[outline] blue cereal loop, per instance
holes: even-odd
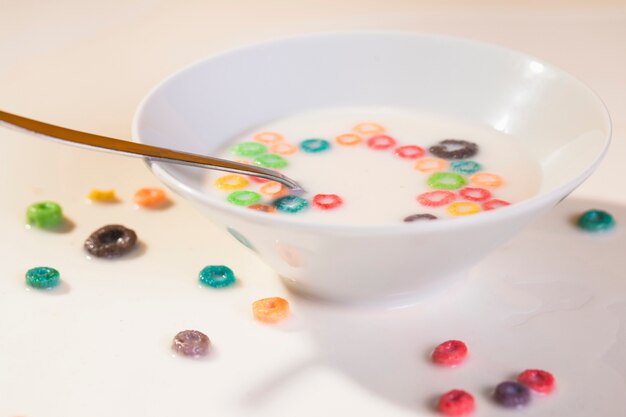
[[[26,273],[26,283],[30,286],[34,288],[42,289],[46,289],[54,287],[58,285],[59,281],[60,274],[56,269],[48,267],[34,267],[36,268],[29,269]]]
[[[613,217],[607,212],[600,210],[593,209],[595,210],[589,210],[585,212],[578,218],[577,223],[578,227],[586,231],[592,232],[596,232],[607,231],[613,228],[615,224]]]
[[[308,201],[302,198],[293,195],[290,195],[279,198],[272,203],[277,210],[289,213],[296,213],[308,207]]]
[[[300,147],[304,152],[311,153],[316,153],[324,151],[330,148],[330,142],[326,140],[317,138],[310,139],[306,139],[300,143]]]
[[[481,165],[475,161],[467,160],[462,160],[458,161],[452,161],[450,164],[451,169],[455,172],[463,174],[470,175],[475,173],[481,170]]]
[[[233,271],[225,265],[210,265],[202,269],[199,274],[199,282],[203,285],[215,288],[222,288],[235,284],[235,277]]]

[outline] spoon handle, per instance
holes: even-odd
[[[150,160],[163,162],[167,162],[240,174],[251,175],[279,182],[294,191],[302,191],[300,185],[293,180],[273,170],[227,160],[167,149],[88,133],[65,128],[5,112],[0,110],[0,122],[55,139],[87,148],[112,151],[113,153],[139,157],[146,157]]]

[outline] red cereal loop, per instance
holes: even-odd
[[[450,191],[440,190],[435,191],[427,192],[421,194],[417,196],[417,201],[422,205],[430,207],[437,207],[449,204],[456,198],[454,193]]]
[[[460,197],[466,200],[470,201],[479,202],[487,200],[491,197],[491,191],[482,188],[470,187],[465,187],[459,191]]]
[[[466,345],[462,341],[456,340],[448,340],[438,345],[434,350],[431,355],[433,362],[440,365],[449,366],[454,366],[459,364],[465,360],[468,351]]]
[[[333,209],[341,205],[344,201],[338,195],[334,194],[316,194],[312,199],[312,205],[320,209],[325,210]]]
[[[395,156],[405,159],[417,159],[425,154],[425,150],[419,146],[413,145],[406,145],[397,148],[394,152]]]
[[[271,181],[270,180],[254,176],[248,176],[248,179],[256,183],[265,183],[269,181]]]
[[[517,381],[522,384],[526,385],[529,389],[542,394],[550,394],[553,390],[556,383],[552,374],[546,371],[535,369],[524,370],[518,377]]]
[[[497,199],[490,199],[492,200],[485,201],[482,205],[483,210],[487,211],[496,209],[510,205],[510,203],[506,201]]]
[[[473,396],[465,391],[457,389],[449,391],[440,396],[437,406],[437,410],[441,413],[447,416],[463,416],[471,414],[475,408],[475,404]]]
[[[389,148],[395,145],[396,143],[395,139],[387,135],[377,135],[370,137],[367,141],[367,146],[372,149],[377,150],[384,150]]]

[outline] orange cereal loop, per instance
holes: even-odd
[[[358,133],[365,135],[370,135],[379,134],[385,132],[385,128],[377,123],[367,122],[363,122],[353,126],[352,130]]]
[[[501,177],[495,174],[486,172],[479,172],[472,175],[469,179],[471,183],[479,186],[488,187],[498,187],[502,185],[503,181]]]
[[[289,155],[293,154],[299,149],[295,146],[287,143],[276,143],[278,144],[274,144],[269,147],[269,152],[272,153],[280,155]]]
[[[468,201],[462,201],[460,202],[454,202],[450,204],[447,208],[448,213],[454,216],[460,216],[469,215],[477,213],[481,210],[480,206],[477,203]]]
[[[362,141],[362,138],[358,135],[350,133],[346,133],[348,134],[342,134],[336,137],[335,140],[338,144],[346,146],[351,146],[356,145]]]
[[[255,141],[260,142],[265,144],[269,144],[279,142],[283,140],[283,136],[275,132],[263,132],[256,134],[253,138]]]
[[[114,190],[106,190],[92,189],[87,196],[88,199],[94,202],[105,202],[109,203],[118,201]]]
[[[264,212],[267,213],[274,213],[276,209],[272,206],[263,204],[253,204],[246,207],[253,210]]]
[[[270,181],[260,186],[259,191],[260,193],[270,197],[279,197],[285,195],[287,191],[286,187],[279,183],[274,181]]]
[[[441,171],[447,168],[448,164],[445,160],[435,158],[423,157],[425,158],[420,158],[416,160],[414,167],[417,170],[421,172],[426,173]]]
[[[135,193],[134,197],[134,201],[138,206],[146,208],[154,207],[160,205],[166,201],[166,196],[165,192],[161,189],[157,188],[141,188]]]
[[[231,175],[227,175],[217,178],[214,182],[214,186],[219,189],[224,190],[235,190],[240,189],[246,187],[249,183],[247,179],[243,176],[234,174],[229,174]]]
[[[256,320],[268,324],[274,324],[285,319],[289,316],[289,304],[285,299],[278,297],[271,297],[258,300],[252,303],[252,307],[253,315]]]

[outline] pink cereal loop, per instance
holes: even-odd
[[[275,132],[271,132],[267,131],[269,132],[261,132],[255,135],[253,138],[255,141],[260,142],[266,144],[270,144],[279,142],[283,140],[283,136]]]
[[[424,173],[428,173],[433,172],[445,170],[449,164],[444,160],[435,158],[425,157],[416,160],[414,167],[414,169]]]
[[[297,147],[293,145],[286,143],[278,143],[271,145],[269,148],[270,153],[272,153],[280,155],[289,155],[293,154],[297,151]]]
[[[370,135],[379,134],[385,132],[385,128],[377,123],[369,122],[363,122],[353,126],[352,130],[360,134],[365,135]]]

